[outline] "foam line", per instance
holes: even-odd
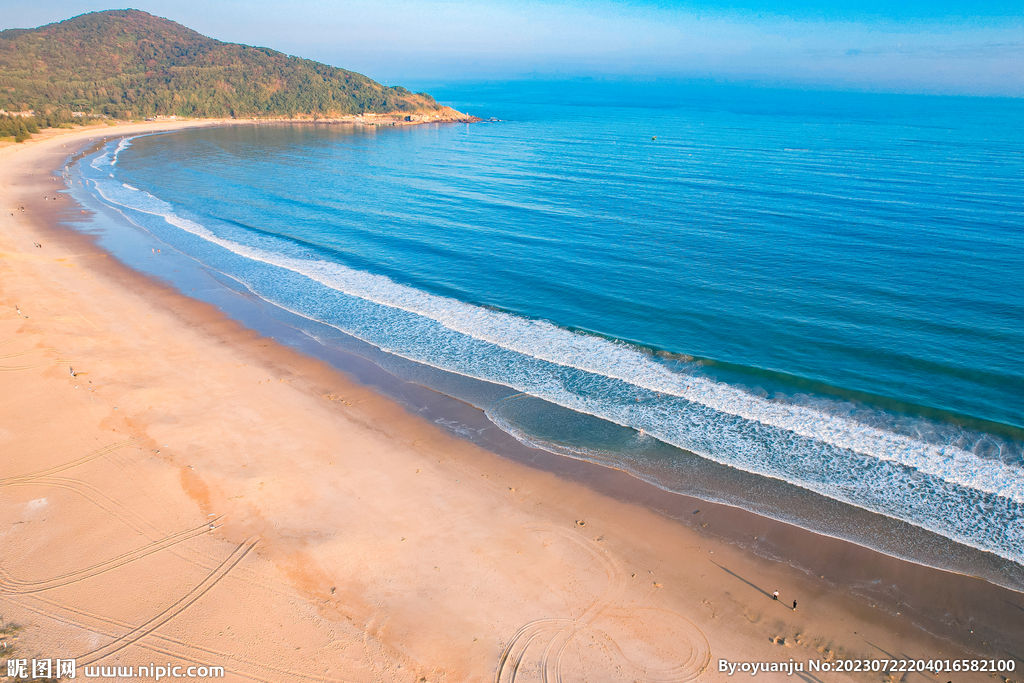
[[[139,212],[247,260],[287,271],[295,290],[281,291],[284,274],[261,270],[230,274],[258,294],[295,313],[332,326],[398,356],[448,371],[499,383],[576,411],[640,430],[713,461],[760,475],[778,478],[859,507],[904,520],[963,543],[1020,562],[1024,561],[1024,529],[1019,522],[1024,504],[1024,470],[954,446],[932,444],[810,407],[769,401],[727,384],[677,372],[630,344],[567,331],[552,324],[487,309],[404,286],[384,277],[304,255],[310,249],[267,234],[251,234],[236,226],[217,227],[239,239],[230,239],[195,221],[178,215],[171,205],[146,192],[103,178],[94,181],[97,191],[109,203]],[[312,281],[328,289],[340,310],[319,309],[319,301],[302,300],[317,288]],[[111,166],[104,151],[89,166],[103,172]]]
[[[553,324],[486,309],[401,285],[384,276],[363,272],[329,261],[296,259],[219,237],[204,226],[176,215],[170,205],[144,192],[158,206],[147,208],[126,203],[126,207],[160,216],[170,224],[246,258],[294,271],[337,291],[381,305],[429,318],[449,329],[523,355],[615,379],[657,393],[679,397],[723,413],[764,424],[882,460],[904,465],[950,482],[1024,503],[1024,472],[998,461],[987,460],[952,445],[935,445],[802,406],[769,401],[722,382],[677,373],[637,349],[620,342],[568,331]],[[102,196],[115,204],[121,202],[99,187]]]
[[[120,141],[113,154],[109,163],[110,166],[113,166],[117,164],[119,154],[125,149],[130,146],[132,142],[132,138],[125,138]]]

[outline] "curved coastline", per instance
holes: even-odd
[[[826,576],[825,583],[842,592],[862,596],[855,601],[878,604],[894,618],[901,607],[917,627],[946,639],[958,638],[958,627],[951,627],[942,615],[965,609],[974,615],[968,620],[982,622],[983,607],[1010,600],[1014,594],[975,579],[904,562],[849,543],[822,536],[733,507],[711,504],[660,489],[620,470],[568,458],[530,447],[486,429],[489,418],[466,404],[397,378],[356,354],[323,346],[319,353],[312,352],[317,343],[308,331],[297,331],[286,315],[276,314],[242,288],[232,288],[220,283],[225,291],[217,295],[226,314],[266,337],[292,336],[285,342],[290,348],[324,359],[364,384],[397,398],[402,404],[435,423],[452,422],[448,431],[458,434],[463,427],[487,437],[472,440],[504,456],[582,483],[613,498],[639,504],[691,527],[706,538],[723,540],[729,545],[782,564],[797,566],[801,573]],[[1019,635],[1008,629],[1002,637],[993,634],[1006,625],[1000,619],[992,622],[986,643],[1014,644]],[[952,603],[935,600],[936,590],[942,590]],[[972,640],[969,647],[986,648]],[[186,297],[184,290],[172,296]],[[878,586],[875,577],[885,577]],[[899,584],[897,593],[890,587]]]
[[[565,445],[523,432],[515,423],[496,413],[495,395],[501,400],[518,390],[409,357],[394,349],[382,350],[379,345],[262,296],[250,286],[225,271],[223,285],[243,291],[249,296],[262,297],[264,312],[275,308],[279,319],[291,318],[290,325],[298,334],[317,338],[325,348],[333,344],[323,340],[334,335],[333,346],[360,347],[359,356],[371,359],[384,372],[400,380],[421,382],[432,390],[472,405],[484,414],[476,424],[449,429],[463,438],[496,427],[530,450],[542,450],[556,456],[572,458],[594,465],[616,469],[672,495],[682,495],[706,502],[726,504],[752,514],[796,526],[814,534],[846,542],[908,562],[968,576],[978,576],[1004,588],[1024,593],[1024,566],[980,548],[963,544],[937,531],[808,490],[774,477],[763,479],[764,473],[737,471],[707,454],[697,455],[663,440],[659,444],[686,459],[695,485],[684,487],[669,484],[654,471],[649,472],[634,458],[624,460],[595,450]],[[543,411],[567,411],[576,418],[595,421],[591,431],[620,427],[631,434],[634,428],[606,421],[602,416],[586,412],[586,408],[556,405],[541,397],[531,397]],[[188,231],[206,233],[206,229],[183,219],[174,219],[173,224]],[[185,287],[168,272],[162,276],[184,293]],[[112,164],[131,140],[126,137],[113,153]],[[332,362],[343,371],[347,363],[343,354]],[[195,260],[200,268],[218,270],[213,266]],[[136,231],[149,232],[126,217]],[[245,324],[258,329],[259,321],[249,319]],[[394,381],[376,381],[380,386],[394,385]],[[451,417],[442,414],[438,419],[443,425]],[[416,293],[410,310],[417,309]],[[196,257],[182,254],[189,263]]]
[[[561,444],[557,434],[550,440],[539,434],[525,433],[505,408],[500,415],[495,413],[488,392],[456,385],[471,382],[472,376],[441,364],[434,364],[414,354],[408,354],[390,344],[388,353],[403,358],[408,366],[398,375],[406,377],[422,375],[426,365],[434,376],[425,383],[435,389],[466,401],[483,410],[526,444],[542,447],[552,452],[619,468],[667,491],[709,498],[808,529],[816,533],[845,539],[896,557],[943,569],[972,575],[976,574],[1005,587],[1019,590],[1024,584],[1021,566],[1005,556],[1015,548],[1011,538],[1001,546],[1003,558],[951,533],[926,519],[912,519],[910,524],[895,515],[846,499],[836,500],[836,496],[815,487],[816,482],[840,488],[842,483],[810,481],[811,487],[788,484],[786,474],[772,470],[778,463],[771,463],[765,472],[755,465],[754,469],[701,450],[694,451],[703,457],[695,456],[681,444],[659,431],[659,425],[641,420],[643,431],[662,441],[649,449],[657,456],[660,448],[662,457],[653,457],[647,462],[635,455],[614,457],[598,448],[575,448],[572,443]],[[822,414],[809,414],[799,406],[764,404],[749,396],[757,405],[735,407],[735,391],[726,396],[721,395],[726,386],[697,378],[681,379],[666,373],[664,368],[647,363],[638,368],[646,373],[639,380],[629,379],[653,397],[655,390],[679,393],[689,403],[741,414],[757,412],[747,416],[759,425],[766,423],[772,425],[780,419],[801,435],[805,425],[821,431]],[[990,470],[999,468],[999,463],[979,462],[958,450],[914,442],[901,436],[863,427],[848,445],[854,450],[872,446],[872,439],[881,441],[874,457],[895,462],[895,472],[908,465],[917,470],[931,471],[938,467],[933,474],[955,480],[973,477],[977,480],[984,464]],[[346,292],[354,287],[354,295],[377,302],[381,297],[375,280],[368,283],[348,275],[345,268],[339,276],[329,269],[306,271],[313,266],[293,258],[264,253],[248,254],[253,250],[209,234],[207,229],[187,219],[175,216],[167,217],[157,209],[151,209],[156,220],[162,216],[174,226],[220,245],[227,249],[283,268],[282,273],[298,272],[329,287],[339,287]],[[575,416],[562,422],[578,421],[586,425],[576,429],[577,434],[606,431],[616,422],[626,432],[637,425],[619,420],[585,404],[565,403],[554,397],[540,393],[537,399],[546,411]],[[390,289],[399,289],[398,293],[384,291],[383,296],[398,300],[379,302],[436,319],[453,315],[453,311],[432,302],[433,296],[388,282]],[[295,317],[295,326],[308,334],[322,338],[340,333],[343,338],[352,333],[339,326],[316,318],[308,311],[294,308],[272,297],[273,303]],[[499,322],[477,319],[492,314],[485,310],[469,310],[469,332],[475,339],[491,339],[502,332],[494,328]],[[602,360],[601,349],[580,341],[582,358],[571,361],[571,365],[582,370],[593,370],[588,366]],[[660,472],[653,464],[667,460],[681,461],[676,469],[686,472],[685,481],[679,476]],[[979,481],[980,491],[989,491],[987,480],[1006,488],[1008,479],[994,472]],[[237,285],[266,300],[267,294],[247,281]],[[529,386],[518,386],[514,381],[497,393],[522,391],[533,394]],[[371,336],[354,334],[376,350],[383,345]],[[376,359],[379,365],[393,365],[396,361],[386,353]],[[840,428],[827,427],[825,431],[843,437],[848,431]],[[681,381],[699,387],[690,393],[690,386],[672,388]],[[207,262],[207,268],[220,269],[219,264]],[[521,321],[521,326],[537,325],[537,322]],[[106,195],[109,189],[99,191],[106,201],[111,201]],[[993,489],[992,494],[1007,495],[1006,491]],[[120,212],[129,208],[114,201]],[[101,155],[93,164],[101,163],[107,155]],[[529,335],[519,330],[525,344]],[[452,377],[460,374],[465,378],[455,382]],[[488,377],[480,377],[479,381],[486,386]],[[555,363],[559,359],[547,359],[542,352],[541,358]],[[349,339],[340,345],[352,344],[353,339]],[[512,347],[517,346],[514,333]],[[1014,500],[1012,487],[1008,495]],[[775,412],[766,416],[765,409]],[[630,449],[635,450],[636,444],[629,444]],[[666,376],[671,386],[665,387]],[[717,466],[708,460],[720,462]]]

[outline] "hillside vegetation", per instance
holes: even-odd
[[[0,32],[0,109],[57,114],[63,121],[75,112],[125,119],[164,115],[195,117],[333,117],[356,114],[404,112],[415,113],[454,111],[437,104],[429,95],[412,93],[404,88],[384,86],[360,74],[267,49],[223,42],[208,38],[177,23],[134,9],[90,13],[35,29],[11,29]]]
[[[87,118],[82,117],[74,118],[64,115],[68,112],[52,112],[31,116],[9,115],[0,115],[0,139],[11,138],[16,142],[22,142],[30,138],[32,134],[38,133],[41,128],[60,127],[70,128],[72,121],[79,123],[85,123],[92,122]]]

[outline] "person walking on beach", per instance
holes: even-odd
[[[779,592],[776,590],[775,592],[774,590],[773,597],[772,595],[773,600],[777,601],[779,596]]]
[[[793,602],[793,608],[794,612],[797,607],[797,602],[795,599]]]

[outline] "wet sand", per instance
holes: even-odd
[[[80,132],[0,150],[0,530],[0,618],[22,625],[17,657],[77,658],[78,666],[192,662],[226,668],[228,680],[465,681],[490,680],[725,680],[717,660],[774,662],[911,656],[916,659],[1013,658],[1018,672],[994,679],[1023,680],[1024,596],[969,577],[921,567],[732,508],[672,495],[618,472],[501,441],[490,451],[463,441],[340,371],[237,324],[220,311],[137,274],[95,247],[89,238],[57,226],[80,212],[50,173],[95,132]],[[818,673],[802,680],[885,680],[880,674]],[[420,389],[435,411],[476,410]],[[924,674],[930,680],[994,680],[980,674]]]

